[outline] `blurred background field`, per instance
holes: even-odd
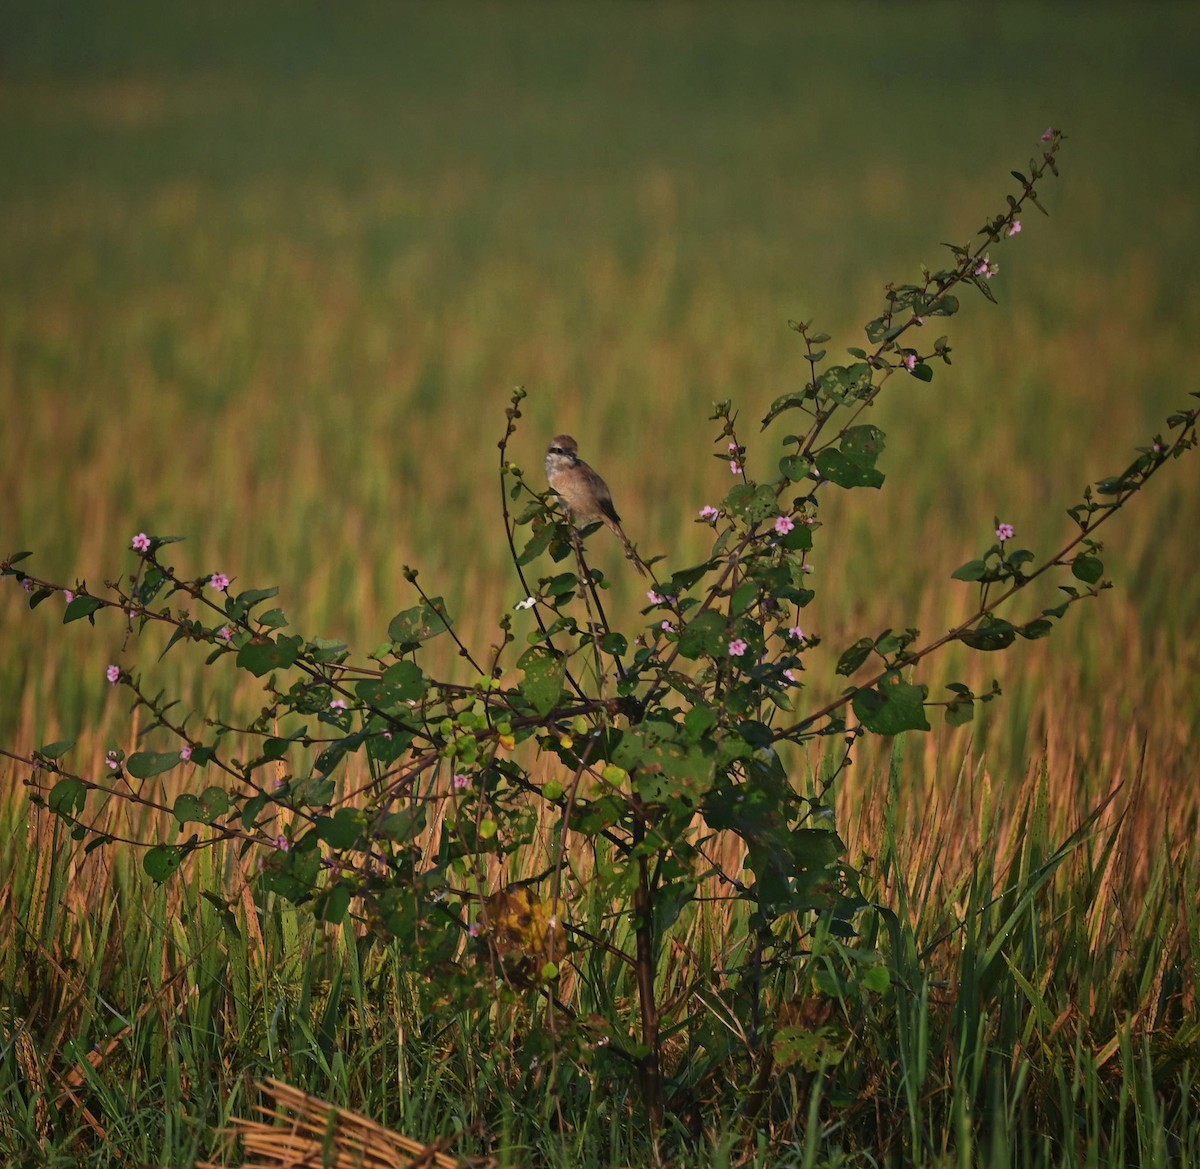
[[[771,476],[783,430],[757,435],[769,402],[807,377],[790,319],[813,320],[833,335],[831,356],[859,343],[886,281],[910,281],[997,212],[1048,124],[1066,130],[1061,173],[1019,235],[996,251],[998,308],[972,296],[947,326],[955,361],[929,385],[895,378],[871,416],[888,434],[884,490],[824,497],[807,629],[825,639],[807,662],[813,700],[839,691],[832,662],[849,641],[892,625],[941,634],[973,598],[949,573],[991,543],[995,516],[1015,524],[1019,544],[1047,554],[1072,530],[1063,512],[1087,482],[1119,471],[1197,385],[1193,356],[1200,325],[1200,156],[1195,149],[1200,16],[1192,5],[906,4],[323,5],[4,4],[0,35],[0,552],[33,549],[29,572],[68,585],[131,572],[133,533],[185,534],[173,562],[187,576],[224,570],[241,587],[276,585],[296,630],[376,649],[393,614],[414,601],[401,566],[417,565],[427,592],[444,593],[468,643],[487,646],[498,615],[521,597],[499,524],[496,447],[511,386],[530,390],[513,453],[539,487],[546,438],[568,430],[608,479],[634,542],[677,568],[702,556],[706,532],[692,522],[731,482],[708,419],[713,399],[734,399],[752,474]],[[1131,866],[1172,863],[1195,839],[1200,657],[1200,462],[1173,465],[1104,534],[1111,593],[1074,611],[1052,637],[993,660],[974,655],[932,664],[923,681],[1000,679],[1006,693],[970,727],[910,742],[900,823],[919,845],[924,824],[947,827],[946,881],[971,860],[981,785],[1003,806],[1045,764],[1056,830],[1065,835],[1105,790],[1128,780]],[[79,737],[73,765],[98,770],[107,746],[129,746],[123,705],[102,677],[109,661],[139,666],[200,710],[215,712],[223,682],[182,653],[154,665],[158,645],[136,652],[115,620],[60,626],[57,597],[31,613],[11,580],[0,597],[0,745],[25,752],[50,739]],[[840,793],[853,850],[872,852],[885,786],[869,753]],[[643,589],[600,532],[591,555],[615,579],[610,617],[636,627]],[[21,770],[2,763],[6,823],[24,817]],[[1012,614],[1034,616],[1048,592]]]
[[[808,627],[827,639],[809,667],[815,693],[833,686],[829,664],[846,640],[893,624],[940,633],[971,598],[948,574],[987,545],[996,514],[1016,525],[1020,543],[1045,552],[1069,530],[1063,508],[1088,480],[1116,472],[1187,392],[1198,319],[1197,86],[1190,48],[1200,21],[1188,6],[910,5],[801,6],[263,5],[5,5],[0,43],[0,271],[0,546],[35,550],[31,571],[67,584],[131,570],[128,540],[137,530],[187,535],[174,562],[188,574],[224,570],[241,586],[277,585],[295,628],[374,649],[391,614],[412,602],[400,568],[418,565],[427,590],[444,593],[474,644],[490,639],[496,614],[519,598],[497,518],[496,442],[511,385],[531,391],[514,454],[538,484],[546,437],[567,429],[610,480],[635,541],[678,567],[704,549],[695,511],[727,490],[728,469],[711,455],[710,402],[735,400],[752,473],[770,475],[782,430],[759,440],[756,425],[771,400],[806,377],[789,319],[813,319],[834,335],[830,351],[859,343],[886,281],[911,279],[998,210],[1046,124],[1062,125],[1070,139],[1041,215],[999,252],[998,309],[974,297],[948,326],[956,362],[930,385],[894,382],[872,418],[888,432],[884,490],[826,499]],[[1057,727],[1084,756],[1117,745],[1180,765],[1197,724],[1197,469],[1180,465],[1106,533],[1114,592],[1073,616],[1052,640],[963,668],[1002,675],[1009,695],[981,724],[1004,774],[1019,775]],[[21,747],[82,732],[97,759],[109,714],[103,666],[121,657],[122,630],[58,626],[54,600],[30,616],[15,586],[0,598],[6,651],[0,664],[0,742]],[[614,575],[620,621],[642,601],[637,584],[599,540],[594,555]],[[215,681],[169,658],[156,675],[193,700]]]

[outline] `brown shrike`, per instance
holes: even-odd
[[[613,504],[611,493],[606,483],[592,467],[577,456],[578,444],[572,436],[563,434],[553,438],[549,445],[545,460],[546,477],[552,490],[559,496],[575,526],[583,526],[599,520],[611,528],[621,541],[628,557],[641,575],[645,572],[632,545],[620,526],[620,518]]]

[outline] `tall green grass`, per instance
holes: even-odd
[[[728,469],[710,456],[709,403],[734,398],[753,471],[767,471],[776,452],[754,444],[757,418],[806,376],[787,318],[818,320],[841,346],[857,344],[886,280],[904,280],[981,225],[1047,123],[1070,135],[1048,209],[1000,252],[999,308],[971,302],[949,328],[955,363],[930,385],[896,384],[873,413],[888,435],[883,492],[824,499],[807,627],[826,641],[808,661],[810,694],[836,693],[831,664],[848,641],[887,626],[947,629],[970,599],[948,574],[987,543],[996,513],[1041,551],[1068,530],[1061,510],[1087,481],[1115,471],[1185,395],[1200,316],[1192,8],[913,5],[575,6],[283,6],[5,5],[0,24],[0,553],[28,546],[45,576],[93,581],[133,568],[122,551],[137,530],[188,535],[175,560],[190,576],[223,569],[244,585],[277,584],[295,626],[373,650],[393,613],[412,602],[401,569],[416,564],[478,646],[518,596],[497,519],[496,442],[510,385],[532,391],[514,452],[535,479],[547,435],[570,430],[608,478],[641,550],[684,564],[702,548],[694,514],[727,490]],[[866,750],[839,792],[839,815],[914,955],[909,984],[884,1003],[840,1007],[864,1041],[861,1077],[795,1079],[794,1117],[773,1120],[760,1153],[717,1126],[701,1134],[713,1163],[834,1163],[905,1157],[924,1164],[1116,1164],[1195,1157],[1195,832],[1197,471],[1184,460],[1112,526],[1105,562],[1118,587],[1051,637],[996,661],[966,653],[926,679],[1001,680],[1007,693],[971,727],[908,742],[903,763]],[[10,1157],[45,1143],[50,1163],[177,1163],[212,1152],[214,1126],[251,1103],[251,1073],[276,1073],[422,1137],[472,1129],[464,1147],[505,1149],[511,1163],[616,1164],[646,1156],[627,1100],[566,1102],[574,1138],[554,1137],[543,1083],[505,1062],[504,1035],[435,1025],[400,956],[308,931],[288,910],[241,893],[233,857],[206,856],[173,892],[150,890],[127,851],[82,857],[25,803],[20,771],[6,763],[0,907],[17,942],[3,954],[0,1105]],[[0,745],[22,749],[77,735],[76,764],[98,769],[107,746],[131,746],[124,712],[102,678],[109,660],[139,665],[207,715],[249,698],[186,660],[128,648],[118,625],[60,627],[52,599],[30,615],[12,584],[0,598]],[[1124,784],[1099,823],[1039,886],[1044,864],[1110,790]],[[612,552],[613,618],[632,618],[643,598]],[[697,922],[696,957],[719,965],[716,925]],[[873,1106],[890,1126],[872,1151],[861,1137]],[[696,1093],[718,1106],[737,1086],[703,1084]]]

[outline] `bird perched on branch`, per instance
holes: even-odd
[[[613,504],[611,493],[606,483],[590,465],[579,458],[577,441],[571,436],[563,434],[551,439],[545,459],[546,476],[552,490],[559,496],[573,523],[578,527],[600,520],[611,528],[621,541],[627,554],[639,573],[646,574],[631,543],[621,527],[620,518]]]

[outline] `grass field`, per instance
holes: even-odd
[[[496,444],[513,384],[531,394],[513,454],[537,480],[547,437],[568,430],[605,475],[638,547],[683,566],[703,554],[696,511],[729,489],[710,403],[733,398],[752,472],[769,476],[779,449],[756,436],[767,406],[808,374],[788,319],[814,320],[834,336],[831,353],[859,343],[886,281],[907,282],[996,213],[1047,124],[1066,130],[1061,177],[998,255],[997,308],[971,297],[948,326],[955,362],[929,385],[895,379],[871,416],[888,434],[885,488],[825,500],[807,624],[825,640],[807,663],[813,701],[840,691],[836,654],[857,637],[911,624],[934,636],[967,612],[973,595],[949,573],[990,544],[997,515],[1042,554],[1070,534],[1064,511],[1088,482],[1119,471],[1197,385],[1191,356],[1200,327],[1200,160],[1193,143],[1200,93],[1193,51],[1200,19],[1190,6],[904,4],[319,6],[5,4],[0,21],[0,553],[32,548],[29,570],[67,585],[129,573],[134,532],[187,535],[174,560],[187,576],[224,570],[242,586],[276,585],[296,629],[374,650],[394,613],[413,602],[403,565],[448,601],[466,641],[486,647],[499,614],[521,598],[499,524]],[[1000,887],[1029,890],[1019,923],[981,918],[960,946],[933,946],[926,998],[907,1004],[920,1044],[880,1017],[860,1038],[878,1058],[841,1104],[808,1083],[788,1123],[750,1139],[716,1126],[698,1163],[879,1164],[894,1145],[862,1142],[871,1102],[905,1131],[906,1157],[926,1165],[1197,1163],[1197,797],[1200,462],[1184,458],[1105,530],[1110,593],[1073,611],[1055,636],[1001,656],[947,655],[923,680],[1001,681],[1006,695],[969,726],[864,751],[838,795],[851,855],[877,857],[875,896],[907,915],[915,938],[929,946]],[[252,1105],[251,1076],[270,1072],[427,1140],[464,1130],[463,1145],[513,1165],[638,1163],[647,1147],[619,1102],[575,1115],[572,1137],[511,1090],[501,1036],[428,1035],[403,957],[312,934],[289,909],[237,894],[231,931],[201,892],[237,888],[234,858],[210,857],[167,892],[153,889],[129,854],[85,858],[26,802],[22,768],[0,759],[0,913],[11,944],[0,958],[0,1152],[20,1164],[184,1164],[215,1153],[215,1126]],[[31,613],[11,580],[0,597],[0,746],[17,752],[75,737],[74,765],[99,772],[106,748],[133,745],[123,706],[103,679],[108,662],[139,666],[200,711],[241,700],[216,672],[130,644],[114,620],[60,626],[55,597]],[[642,586],[598,536],[592,554],[616,580],[609,616],[637,628]],[[1036,891],[1038,868],[1107,793],[1121,787],[1092,836]],[[971,1003],[980,1059],[966,1059],[951,1003]]]

